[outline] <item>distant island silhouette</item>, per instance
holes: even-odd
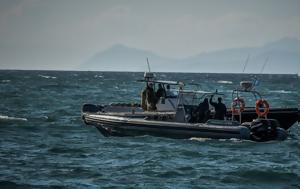
[[[263,67],[263,73],[280,73],[297,74],[298,70],[300,70],[300,40],[296,38],[285,38],[257,47],[248,47],[227,49],[204,53],[200,53],[194,56],[188,57],[181,59],[177,59],[160,56],[150,51],[129,47],[121,44],[117,44],[106,50],[96,53],[89,59],[78,67],[79,70],[98,71],[146,71],[147,67],[146,62],[146,57],[148,57],[153,71],[170,72],[201,72],[224,73],[242,73],[244,68],[247,57],[249,56],[247,66],[244,72],[247,73],[260,73]]]

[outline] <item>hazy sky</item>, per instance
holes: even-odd
[[[152,51],[160,55],[173,58],[180,58],[220,49],[237,47],[256,46],[285,37],[293,37],[300,38],[300,0],[150,0],[24,0],[0,0],[0,69],[10,68],[41,69],[72,69],[89,58],[95,53],[120,43],[132,47]]]

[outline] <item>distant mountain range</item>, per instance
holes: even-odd
[[[112,47],[104,51],[97,53],[79,67],[80,70],[101,71],[146,71],[147,69],[146,59],[148,56],[153,71],[170,72],[203,72],[226,73],[242,73],[245,65],[245,73],[289,73],[294,74],[300,72],[300,40],[295,38],[283,38],[283,39],[257,47],[237,48],[221,50],[207,53],[200,53],[200,54],[182,59],[175,59],[159,56],[152,52],[128,47],[120,44],[112,46]]]

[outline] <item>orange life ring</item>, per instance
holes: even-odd
[[[259,99],[261,100],[257,100],[256,103],[256,112],[259,117],[263,117],[267,116],[267,115],[269,112],[269,105],[267,101],[263,99]],[[264,109],[263,113],[262,111],[261,113],[260,109],[263,105]]]
[[[244,99],[240,98],[235,98],[232,103],[231,106],[232,115],[233,114],[235,114],[243,112],[245,108],[245,103]],[[236,108],[239,104],[240,109],[239,107],[239,110],[236,109]]]

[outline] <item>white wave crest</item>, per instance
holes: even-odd
[[[103,76],[101,75],[95,75],[94,78],[103,78]]]
[[[54,76],[40,75],[37,76],[48,79],[56,79],[56,77]]]
[[[3,80],[0,82],[5,83],[9,83],[11,81],[9,80]]]
[[[197,137],[193,137],[188,140],[191,140],[195,141],[204,142],[209,140],[213,140],[210,138],[203,138]]]
[[[218,81],[217,82],[217,83],[224,84],[232,84],[233,82],[232,81],[220,80]]]
[[[273,93],[277,93],[286,94],[290,94],[295,92],[291,91],[279,90],[278,90],[272,90],[269,92]]]
[[[27,118],[21,118],[15,117],[11,117],[4,115],[0,115],[0,121],[28,121]]]

